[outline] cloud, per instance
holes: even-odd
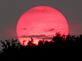
[[[55,30],[54,28],[52,28],[46,31],[51,32]]]
[[[23,38],[33,38],[44,39],[51,39],[53,38],[45,35],[30,35],[28,36],[24,35],[20,37]]]

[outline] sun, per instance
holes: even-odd
[[[38,45],[39,40],[46,40],[50,41],[53,36],[57,34],[55,33],[60,33],[61,35],[65,34],[63,35],[68,35],[69,33],[69,26],[67,20],[63,14],[58,10],[52,7],[48,6],[35,6],[37,7],[33,7],[28,10],[22,15],[21,16],[18,21],[16,30],[17,36],[22,46],[23,45],[27,45],[30,40],[31,42],[32,38],[35,45],[36,43]]]

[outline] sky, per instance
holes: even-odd
[[[59,10],[63,13],[67,20],[69,24],[70,32],[70,34],[74,34],[77,35],[82,34],[82,26],[81,28],[82,24],[82,6],[81,8],[82,4],[82,0],[0,0],[0,40],[3,39],[17,38],[16,37],[16,27],[18,20],[23,13],[30,8],[36,6],[45,5],[53,7]]]

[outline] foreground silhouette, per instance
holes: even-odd
[[[44,55],[56,53],[53,51],[59,48],[61,49],[62,47],[62,49],[65,48],[82,48],[82,35],[78,36],[72,36],[74,35],[70,36],[69,34],[66,38],[63,34],[63,36],[60,36],[58,33],[56,36],[52,38],[52,42],[44,41],[46,42],[39,41],[39,42],[38,46],[37,46],[33,44],[32,44],[31,40],[28,44],[28,46],[24,46],[20,45],[20,44],[17,39],[15,40],[16,39],[2,41],[1,39],[0,42],[0,56],[30,56],[33,55],[31,56],[36,55],[41,55],[46,54]]]

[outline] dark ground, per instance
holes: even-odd
[[[65,36],[61,36],[60,38],[60,35],[55,36],[57,37],[53,37],[52,41],[53,39],[53,42],[47,42],[47,41],[44,43],[40,41],[38,46],[35,45],[30,42],[29,42],[28,46],[23,46],[19,44],[21,43],[17,42],[19,41],[15,39],[2,41],[3,40],[0,41],[1,45],[1,47],[4,49],[1,50],[0,57],[12,57],[16,58],[21,57],[26,57],[24,56],[29,57],[27,56],[32,57],[38,56],[36,57],[40,56],[44,57],[42,56],[53,56],[54,54],[54,58],[56,55],[56,57],[60,55],[61,56],[65,54],[66,55],[72,56],[70,55],[72,52],[73,55],[77,54],[81,54],[82,44],[82,35],[77,36],[69,35],[65,38]],[[76,53],[76,50],[81,50],[79,52],[77,51]]]

